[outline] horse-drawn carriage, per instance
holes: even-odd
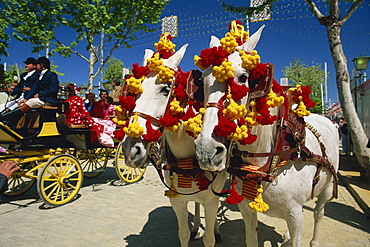
[[[114,157],[114,161],[117,174],[123,180],[128,183],[137,182],[143,175],[146,169],[137,169],[126,166],[120,142],[118,142],[117,152],[112,148],[105,147],[97,143],[91,142],[90,137],[90,129],[84,125],[67,125],[65,116],[63,113],[68,105],[67,103],[63,102],[58,106],[45,106],[39,109],[35,109],[23,116],[15,126],[8,126],[0,121],[0,146],[7,148],[0,156],[0,161],[13,160],[18,162],[21,169],[13,174],[8,182],[8,190],[3,194],[6,196],[16,196],[28,191],[37,180],[37,190],[40,197],[46,204],[53,206],[60,206],[73,200],[79,191],[82,185],[83,177],[95,177],[102,173],[106,167],[109,159]]]

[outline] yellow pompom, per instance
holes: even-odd
[[[173,80],[174,74],[175,76],[175,71],[174,71],[171,69],[167,67],[165,67],[163,66],[159,72],[157,76],[159,81],[162,82],[172,82]]]
[[[133,138],[139,138],[144,132],[144,128],[139,126],[141,125],[136,121],[138,121],[138,117],[139,116],[135,115],[133,117],[133,122],[126,127],[124,128],[124,132],[129,136]]]
[[[164,66],[163,61],[159,59],[159,53],[156,53],[152,58],[148,58],[147,61],[147,65],[150,71],[157,72],[158,72],[164,68]]]
[[[141,87],[141,83],[144,78],[144,77],[140,79],[137,79],[133,77],[130,77],[130,78],[126,80],[127,85],[127,89],[130,93],[137,94],[138,94],[143,92],[143,88]]]
[[[250,54],[245,53],[245,51],[243,50],[239,50],[239,53],[241,57],[242,61],[242,67],[248,70],[251,70],[257,67],[257,66],[260,62],[260,57],[255,50]]]
[[[229,99],[230,103],[227,108],[223,110],[223,113],[227,119],[228,118],[231,121],[241,118],[245,116],[247,112],[245,105],[240,105],[235,102],[232,98],[232,95],[230,94],[226,97]]]
[[[230,54],[235,51],[238,44],[235,37],[233,36],[229,33],[227,33],[224,38],[222,38],[220,42],[222,47],[226,51]]]
[[[262,195],[263,189],[262,190],[262,185],[258,185],[257,190],[257,195],[253,202],[251,202],[249,203],[249,207],[253,209],[258,212],[264,212],[268,210],[269,208],[268,204],[263,201]]]
[[[184,111],[184,110],[180,105],[180,101],[177,101],[175,97],[174,99],[170,104],[170,110],[172,115],[177,115],[175,114],[183,113]]]
[[[156,50],[159,52],[159,51],[174,52],[175,50],[176,45],[174,44],[168,39],[169,33],[164,33],[160,39],[159,42],[154,44]]]
[[[269,93],[268,93],[266,97],[267,101],[266,103],[269,108],[273,108],[279,106],[284,103],[284,98],[283,96],[277,97],[276,93],[274,93],[272,89],[271,89]]]
[[[223,82],[233,77],[234,68],[232,66],[232,62],[225,61],[224,60],[220,66],[215,66],[214,65],[212,74],[218,81]],[[229,73],[230,72],[232,73]]]
[[[201,62],[201,58],[197,55],[195,55],[194,58],[194,65],[195,65],[202,70],[208,69],[204,67],[203,66]]]
[[[204,112],[205,111],[200,111],[198,115],[193,118],[191,118],[186,121],[184,121],[184,125],[187,130],[193,133],[195,138],[198,136],[202,129],[202,119]],[[203,109],[205,108],[200,108]]]
[[[246,122],[248,126],[256,126],[260,124],[256,121],[256,116],[257,118],[258,114],[256,107],[256,102],[251,100],[250,105],[252,109],[250,113],[249,111],[248,117],[245,118]]]

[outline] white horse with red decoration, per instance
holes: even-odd
[[[135,76],[128,80],[126,86],[127,95],[123,102],[126,106],[126,101],[133,102],[129,94],[135,92],[136,98],[132,119],[129,125],[123,129],[126,135],[123,141],[123,151],[125,155],[127,165],[135,168],[145,166],[152,160],[162,180],[168,188],[165,193],[169,198],[177,217],[179,230],[178,234],[182,247],[188,246],[189,239],[194,238],[200,224],[199,213],[199,203],[205,207],[205,230],[203,236],[203,242],[205,246],[215,246],[215,234],[219,235],[218,226],[216,218],[219,204],[219,197],[213,194],[212,189],[220,192],[226,179],[226,171],[214,176],[211,172],[202,171],[197,165],[195,154],[194,136],[197,135],[196,114],[203,102],[202,99],[195,99],[199,96],[203,98],[203,93],[195,92],[197,80],[193,78],[197,71],[184,73],[178,66],[185,52],[187,45],[182,46],[180,50],[172,55],[174,46],[165,34],[156,45],[157,54],[147,49],[144,59],[144,66],[136,67],[133,71]],[[187,205],[190,200],[196,202],[196,210],[192,238],[188,225],[188,210]],[[144,71],[143,75],[135,75],[135,71]],[[191,132],[186,131],[184,121]]]
[[[324,204],[337,194],[337,181],[336,174],[339,162],[338,134],[333,125],[327,118],[314,114],[309,114],[305,107],[313,104],[308,96],[309,88],[298,86],[287,91],[273,80],[273,64],[260,64],[260,58],[254,49],[260,37],[262,28],[249,38],[241,23],[233,22],[229,32],[221,41],[213,36],[210,49],[203,50],[200,56],[194,59],[197,65],[203,70],[205,97],[207,108],[203,118],[203,128],[196,141],[196,154],[200,167],[205,170],[216,171],[228,170],[231,174],[231,184],[230,197],[226,200],[231,203],[237,203],[245,221],[247,246],[258,246],[257,231],[257,211],[283,219],[287,222],[288,230],[285,234],[283,242],[290,242],[291,246],[301,246],[303,222],[303,204],[317,195],[317,204],[314,210],[315,225],[311,246],[318,246],[319,224],[324,214]],[[297,104],[294,111],[291,104]]]

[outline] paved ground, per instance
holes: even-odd
[[[47,208],[39,198],[35,187],[20,197],[11,199],[0,196],[0,246],[92,246],[171,247],[178,247],[176,217],[171,208],[167,198],[163,196],[164,187],[160,182],[154,168],[150,166],[141,181],[130,185],[122,185],[117,179],[114,168],[110,165],[103,174],[96,178],[84,180],[84,184],[80,191],[80,197],[69,204],[56,208]],[[327,204],[322,230],[320,237],[321,246],[328,247],[347,246],[370,246],[370,222],[341,181],[339,188],[339,198]],[[216,246],[223,247],[235,247],[244,246],[244,229],[243,222],[236,206],[231,206],[223,202],[222,197],[218,217],[221,223],[220,228],[223,242]],[[259,246],[280,246],[282,241],[282,235],[287,228],[284,221],[259,214]],[[313,218],[312,211],[315,204],[312,200],[304,206],[304,215],[305,221],[303,237],[303,246],[308,246],[312,233]],[[201,240],[190,242],[189,247],[198,247],[203,246]],[[189,208],[192,213],[193,203]],[[189,221],[193,218],[190,212]]]

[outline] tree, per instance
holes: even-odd
[[[116,78],[121,79],[123,78],[123,67],[124,63],[120,60],[114,57],[111,57],[107,63],[106,65],[107,65],[105,69],[104,70],[104,80],[111,81]]]
[[[348,124],[357,159],[364,171],[363,175],[370,179],[370,148],[365,148],[368,141],[368,139],[356,111],[353,101],[350,88],[350,78],[347,66],[347,59],[344,54],[343,47],[340,36],[341,32],[341,28],[345,23],[365,0],[348,0],[344,1],[334,0],[325,0],[330,11],[325,10],[323,11],[328,13],[326,17],[323,13],[312,0],[304,0],[320,24],[326,27],[328,41],[336,73],[336,81],[338,90],[339,98],[342,108],[344,116]],[[223,5],[227,10],[245,14],[249,16],[252,14],[255,9],[244,7],[240,8],[224,4]],[[352,3],[350,7],[345,13],[345,10],[339,8],[340,2]],[[265,6],[271,6],[274,0],[267,0],[261,8]]]
[[[0,14],[0,56],[8,56],[7,50],[8,46],[8,41],[9,43],[10,38],[8,34],[6,34],[5,30],[6,30],[8,26],[7,27],[7,22],[4,18],[3,14],[1,12]],[[1,58],[0,60],[1,62]]]
[[[294,85],[304,85],[302,86],[310,85],[311,91],[312,91],[311,96],[312,100],[316,102],[316,107],[311,110],[312,112],[321,114],[323,112],[323,108],[324,102],[322,102],[322,87],[325,80],[325,71],[321,68],[321,64],[311,65],[311,66],[306,64],[299,59],[295,59],[293,63],[290,63],[290,65],[285,67],[283,71],[285,77],[289,79]]]
[[[30,42],[33,46],[33,52],[38,52],[48,47],[51,49],[48,55],[52,55],[56,52],[65,57],[75,54],[84,60],[89,64],[89,89],[93,89],[93,82],[95,78],[109,59],[115,49],[123,45],[128,48],[130,47],[129,42],[136,39],[135,34],[139,31],[150,32],[155,30],[149,28],[148,24],[158,23],[161,12],[169,0],[83,0],[56,0],[52,1],[46,0],[31,1],[27,0],[0,0],[3,6],[3,12],[6,19],[15,32],[14,36],[17,40]],[[96,39],[104,34],[104,39],[113,43],[102,62],[94,72],[94,67],[98,60],[99,54]],[[76,33],[75,39],[70,40],[65,40],[65,35],[55,29],[64,27]],[[77,51],[76,45],[85,41],[87,54]]]

